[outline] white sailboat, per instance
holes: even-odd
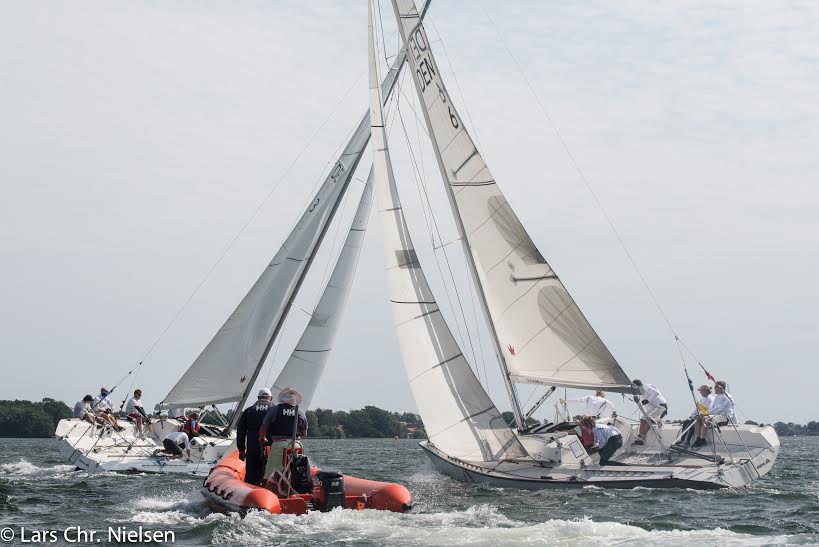
[[[206,475],[215,463],[234,446],[234,427],[312,262],[366,147],[370,136],[368,115],[365,114],[321,187],[271,262],[219,331],[162,401],[160,408],[203,408],[223,403],[237,403],[232,419],[224,428],[203,426],[203,435],[193,440],[191,458],[172,460],[152,455],[167,434],[180,428],[180,421],[163,417],[141,435],[132,422],[120,421],[125,429],[120,432],[74,419],[61,420],[55,432],[60,452],[74,465],[88,471],[134,471]],[[273,388],[293,387],[303,394],[303,406],[308,407],[327,361],[354,275],[370,210],[372,184],[368,183],[365,187],[357,210],[333,271],[304,332],[290,358],[273,384]],[[398,55],[382,85],[386,98],[391,93],[405,59],[404,52]]]
[[[375,185],[385,239],[385,260],[389,278],[395,323],[410,386],[430,439],[421,444],[436,468],[459,479],[501,486],[536,488],[594,485],[617,487],[643,485],[711,488],[746,485],[769,471],[776,458],[780,441],[771,427],[734,426],[712,433],[710,454],[666,450],[680,430],[671,426],[655,428],[642,448],[618,453],[628,466],[600,466],[576,436],[552,427],[525,429],[525,414],[517,398],[516,383],[634,393],[635,387],[537,248],[505,198],[464,125],[446,89],[413,0],[391,0],[428,131],[481,308],[492,339],[517,426],[516,431],[507,426],[475,376],[438,310],[407,232],[392,172],[377,81],[377,66],[370,21],[370,83]],[[636,425],[617,419],[626,446],[636,434]]]

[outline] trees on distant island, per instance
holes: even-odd
[[[34,402],[23,400],[0,400],[0,437],[28,438],[33,437],[49,437],[53,435],[57,424],[61,419],[72,417],[72,410],[62,402],[49,398],[45,398],[40,402]]]
[[[412,413],[391,412],[372,406],[366,406],[362,409],[347,411],[336,411],[318,408],[307,412],[310,437],[325,437],[342,438],[346,437],[405,438],[426,438],[420,416]],[[42,438],[52,436],[59,420],[72,417],[72,411],[65,403],[49,398],[45,398],[40,402],[35,402],[20,400],[0,400],[0,437],[25,438]]]
[[[815,436],[819,435],[819,421],[810,421],[807,425],[796,424],[792,422],[785,423],[783,422],[777,422],[772,424],[779,436],[793,436],[802,435]]]

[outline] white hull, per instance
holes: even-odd
[[[646,446],[630,446],[632,430],[623,424],[618,424],[624,434],[624,446],[612,458],[628,465],[599,466],[599,457],[588,455],[577,437],[560,433],[524,435],[519,437],[533,458],[510,461],[490,462],[466,462],[442,453],[431,443],[422,441],[421,445],[437,470],[458,480],[498,487],[535,489],[593,486],[612,488],[632,488],[638,486],[664,488],[670,487],[704,489],[746,486],[770,471],[778,453],[780,441],[771,427],[738,426],[741,440],[735,431],[723,431],[721,435],[727,446],[716,447],[712,444],[689,452],[666,452],[650,434]],[[667,423],[661,435],[673,440],[680,427]],[[697,454],[714,458],[715,454],[720,463],[700,458]]]
[[[60,420],[55,435],[60,453],[73,466],[91,472],[105,471],[126,472],[177,473],[206,476],[214,464],[235,445],[235,433],[228,438],[203,435],[195,439],[191,449],[191,457],[171,460],[166,457],[153,455],[155,450],[162,448],[162,439],[170,432],[179,430],[180,424],[174,420],[162,420],[153,424],[153,433],[138,436],[132,423],[121,420],[120,424],[126,429],[118,433],[108,428],[104,429],[76,419]]]

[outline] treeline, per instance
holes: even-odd
[[[61,419],[72,417],[72,411],[65,403],[49,398],[45,398],[40,402],[34,402],[23,400],[0,400],[0,437],[25,438],[34,438],[49,437],[53,435],[57,424]]]
[[[779,436],[798,436],[802,435],[815,436],[819,435],[819,422],[815,421],[810,421],[807,425],[796,424],[792,422],[785,423],[783,422],[776,422],[773,426]]]
[[[402,438],[425,438],[422,422],[418,414],[391,412],[372,406],[367,406],[362,409],[347,411],[335,411],[321,408],[307,412],[310,437],[320,437],[343,438],[349,437]],[[58,422],[62,419],[72,417],[72,411],[65,403],[49,398],[44,398],[40,403],[22,400],[0,400],[0,437],[13,438],[47,438],[53,435]]]
[[[410,438],[425,438],[422,421],[418,415],[411,413],[404,413],[390,412],[374,406],[365,406],[362,410],[336,411],[318,408],[307,412],[309,437],[330,437],[335,438],[358,437],[385,438],[389,437]]]

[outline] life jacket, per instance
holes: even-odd
[[[188,418],[185,423],[182,430],[185,432],[190,433],[190,432],[199,433],[200,429],[200,424],[199,420],[195,420],[191,418]],[[191,427],[195,421],[195,427]]]
[[[584,447],[588,448],[593,446],[594,442],[593,429],[585,427],[581,427],[581,441]]]
[[[298,418],[296,409],[294,405],[280,403],[275,406],[275,417],[268,426],[267,435],[269,437],[289,438],[292,436],[295,422]]]
[[[252,432],[258,438],[258,432],[261,428],[266,415],[272,406],[272,402],[265,400],[258,400],[251,406],[250,406],[243,411],[244,426],[248,432]]]

